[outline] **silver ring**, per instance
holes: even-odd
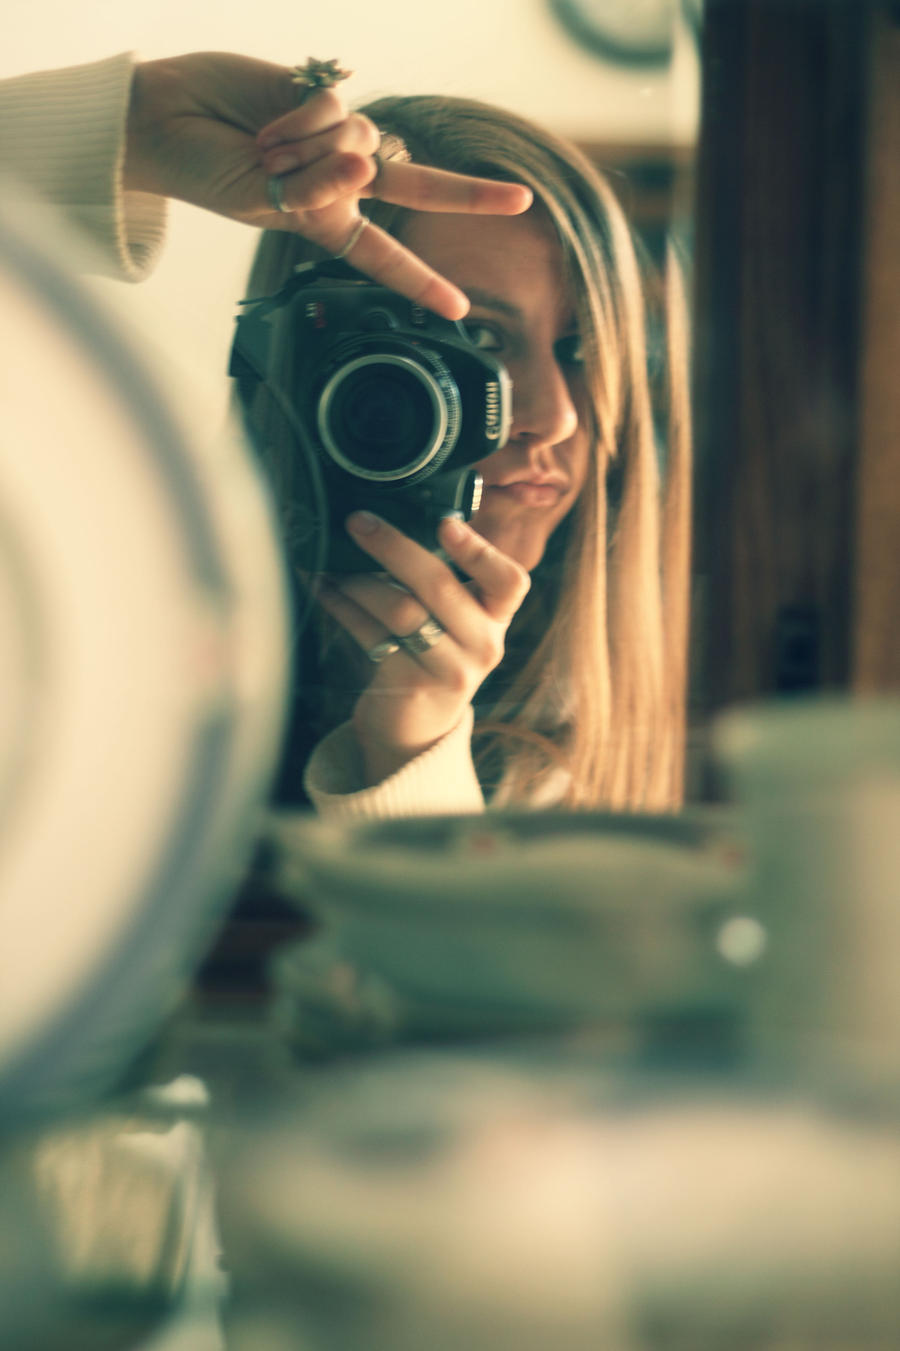
[[[336,259],[343,259],[353,249],[369,222],[367,217],[362,216],[354,226],[346,242],[341,250],[332,256]]]
[[[376,664],[380,664],[389,656],[400,650],[400,642],[391,638],[387,638],[377,643],[365,653],[369,660]]]
[[[283,196],[283,176],[270,176],[267,181],[267,195],[269,203],[273,209],[286,214],[292,214],[292,209],[285,204]]]
[[[409,163],[411,159],[410,153],[404,141],[392,133],[383,133],[379,127],[380,142],[378,147],[371,156],[376,166],[376,172],[367,189],[367,196],[378,197],[379,181],[387,162]]]
[[[414,632],[408,635],[396,635],[397,641],[404,650],[415,655],[420,654],[432,648],[444,636],[445,631],[435,618],[429,616],[423,624]]]

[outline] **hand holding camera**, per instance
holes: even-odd
[[[356,574],[322,590],[321,603],[369,655],[386,643],[394,649],[387,660],[376,662],[372,678],[357,700],[352,719],[366,783],[377,784],[460,726],[478,688],[503,657],[506,630],[530,587],[529,575],[520,565],[483,539],[472,527],[450,517],[439,525],[438,538],[446,562],[371,513],[356,513],[347,524],[354,538],[384,572]],[[429,627],[440,636],[425,643],[405,642],[403,634],[414,638]]]

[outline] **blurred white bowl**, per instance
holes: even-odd
[[[720,943],[723,929],[739,915],[741,874],[726,836],[688,818],[621,816],[587,813],[489,813],[483,816],[413,819],[366,825],[337,823],[309,817],[283,818],[272,828],[284,852],[281,883],[299,902],[319,915],[349,963],[382,978],[414,1010],[417,1027],[445,1031],[542,1026],[738,1007],[748,977]],[[279,979],[290,980],[289,962],[280,963]]]

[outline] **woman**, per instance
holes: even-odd
[[[481,464],[486,498],[469,528],[444,521],[439,542],[468,585],[440,560],[386,524],[363,514],[349,519],[348,530],[384,572],[326,580],[318,597],[327,617],[301,655],[293,737],[282,781],[288,797],[302,797],[298,775],[317,740],[302,782],[319,810],[364,816],[478,809],[484,788],[494,803],[664,809],[680,802],[684,728],[689,486],[683,334],[670,328],[666,493],[661,490],[647,354],[644,287],[628,226],[608,185],[575,148],[510,114],[463,99],[385,98],[335,126],[322,141],[322,99],[315,99],[266,131],[264,164],[273,175],[287,171],[283,191],[290,202],[293,177],[335,146],[407,151],[416,164],[528,184],[535,204],[523,216],[483,218],[414,213],[376,200],[363,207],[369,218],[465,292],[473,304],[465,323],[473,343],[498,355],[513,376],[513,422],[509,443]],[[247,408],[288,519],[297,489],[296,443],[261,386]],[[297,236],[267,234],[262,240],[250,284],[251,296],[276,292],[297,263],[323,255]],[[403,644],[425,626],[439,639],[415,652]],[[358,264],[368,230],[362,230],[348,261]]]
[[[688,474],[682,343],[674,332],[665,503],[662,512],[646,356],[644,296],[629,231],[608,187],[573,148],[506,114],[457,100],[383,100],[362,115],[349,114],[333,88],[297,106],[290,70],[231,55],[204,53],[136,65],[127,55],[67,71],[41,73],[0,84],[0,157],[90,233],[106,271],[136,281],[151,269],[164,232],[163,198],[173,196],[267,229],[250,292],[275,290],[290,266],[316,245],[448,317],[462,317],[469,302],[441,267],[471,286],[480,244],[466,222],[467,260],[447,253],[462,215],[426,230],[420,210],[520,212],[529,200],[521,188],[449,177],[423,163],[528,183],[539,203],[522,235],[490,237],[492,257],[533,259],[526,276],[566,299],[557,307],[547,300],[518,331],[522,351],[545,357],[518,379],[511,443],[483,465],[489,489],[484,510],[458,544],[444,525],[443,545],[476,580],[470,591],[383,528],[363,546],[414,593],[356,580],[322,596],[323,604],[356,641],[340,648],[328,634],[321,680],[305,661],[295,730],[318,737],[350,714],[353,721],[325,741],[310,765],[309,791],[321,809],[367,815],[478,808],[483,797],[468,754],[474,698],[481,777],[494,801],[665,809],[680,798],[687,607]],[[537,370],[561,392],[562,369],[576,426],[547,436],[523,424],[526,394],[542,389]],[[434,611],[446,634],[416,662],[396,651],[376,669],[363,654],[390,633],[413,634]],[[496,308],[481,305],[474,339],[495,347],[516,376],[518,362]],[[294,447],[269,432],[265,407],[253,407],[278,484],[284,485]],[[404,140],[416,163],[374,159],[381,140],[375,124]],[[359,228],[360,200],[373,198],[370,216],[388,229]],[[301,744],[286,773],[293,795],[307,748]],[[454,632],[454,616],[468,615],[468,632]],[[578,330],[582,366],[569,364]],[[537,325],[553,310],[557,333]]]

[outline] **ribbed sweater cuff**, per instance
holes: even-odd
[[[471,758],[471,739],[474,716],[470,707],[457,727],[438,742],[378,785],[363,789],[360,754],[352,728],[347,722],[324,738],[313,753],[305,774],[306,790],[317,811],[330,817],[365,819],[391,819],[415,816],[474,813],[484,810],[484,801]]]
[[[165,234],[166,199],[143,193],[122,191],[127,116],[134,59],[128,52],[92,64],[24,75],[0,83],[0,162],[42,197],[53,203],[90,238],[93,266],[104,274],[131,281],[142,280],[154,266]]]

